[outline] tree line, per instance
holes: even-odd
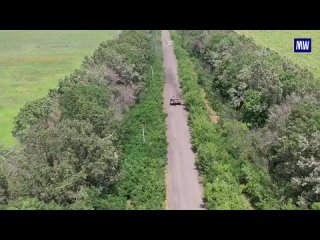
[[[137,103],[143,102],[145,91],[152,80],[150,74],[150,63],[161,57],[155,55],[154,44],[159,35],[154,31],[121,31],[119,38],[102,42],[91,57],[85,57],[80,68],[72,74],[59,82],[58,87],[49,91],[46,97],[27,103],[20,111],[15,120],[13,134],[19,141],[19,145],[13,149],[0,148],[0,200],[1,208],[8,209],[124,209],[129,198],[126,193],[117,191],[123,175],[127,175],[123,161],[128,151],[126,143],[133,133],[126,129],[130,124],[127,119],[132,107]],[[165,122],[163,116],[159,115],[158,121],[160,125]],[[161,92],[161,82],[155,88]],[[152,121],[147,115],[144,121]],[[149,147],[140,151],[150,151]],[[156,73],[159,82],[159,69]],[[165,154],[160,152],[159,158]],[[155,107],[160,106],[158,101]]]
[[[180,56],[180,61],[190,61],[192,71],[186,78],[192,79],[206,90],[208,99],[213,107],[219,114],[221,119],[210,137],[209,132],[205,130],[207,138],[201,137],[199,144],[204,145],[198,152],[198,164],[206,180],[206,192],[207,204],[213,208],[224,206],[226,208],[246,208],[245,204],[239,204],[244,197],[248,199],[253,207],[257,209],[316,209],[319,205],[320,197],[318,189],[320,187],[318,179],[320,154],[319,149],[320,137],[320,83],[308,69],[303,68],[284,58],[274,51],[257,45],[252,40],[233,31],[212,30],[208,31],[194,31],[189,30],[175,32],[175,41],[182,50],[176,50]],[[200,121],[196,129],[205,129],[204,120]],[[190,102],[190,108],[196,108],[197,104]],[[180,79],[183,73],[180,66]],[[187,52],[182,55],[178,52]],[[189,92],[186,97],[193,94]]]

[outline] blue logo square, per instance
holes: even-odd
[[[312,49],[311,38],[294,38],[294,52],[311,52]]]

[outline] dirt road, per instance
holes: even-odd
[[[164,56],[164,65],[166,80],[164,94],[164,108],[168,115],[166,121],[167,126],[168,152],[167,157],[168,161],[166,177],[167,179],[167,209],[172,210],[198,210],[202,209],[202,187],[199,181],[198,172],[195,166],[195,155],[191,148],[189,128],[187,124],[188,116],[188,112],[184,109],[183,105],[170,106],[169,101],[170,97],[173,96],[181,97],[181,92],[178,79],[176,58],[174,52],[173,45],[171,41],[169,31],[162,31],[162,41]]]

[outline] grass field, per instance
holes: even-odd
[[[1,30],[0,33],[0,144],[11,145],[15,143],[15,139],[12,137],[11,132],[13,125],[13,120],[19,110],[26,102],[45,96],[49,89],[56,87],[59,79],[72,73],[75,69],[79,67],[85,55],[91,55],[100,42],[115,37],[116,31],[93,31],[87,30],[65,31],[48,31],[30,30],[20,31],[16,30],[10,31],[5,31]]]
[[[256,43],[263,46],[268,47],[276,51],[283,56],[287,57],[291,60],[303,67],[309,68],[315,75],[316,77],[320,78],[320,31],[318,30],[261,30],[242,30],[237,32],[253,38]],[[293,39],[298,37],[305,38],[312,38],[312,53],[294,53],[293,48]]]

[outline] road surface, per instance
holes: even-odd
[[[188,122],[188,112],[184,109],[183,105],[170,106],[169,101],[170,97],[176,96],[181,98],[181,92],[178,80],[176,57],[174,53],[173,44],[170,38],[169,31],[162,31],[162,43],[164,55],[165,84],[164,97],[164,109],[168,115],[166,120],[167,128],[168,149],[167,158],[168,162],[166,171],[167,191],[167,210],[201,210],[203,205],[202,196],[203,191],[199,179],[198,171],[195,166],[195,155],[191,148],[191,139],[187,122]]]

